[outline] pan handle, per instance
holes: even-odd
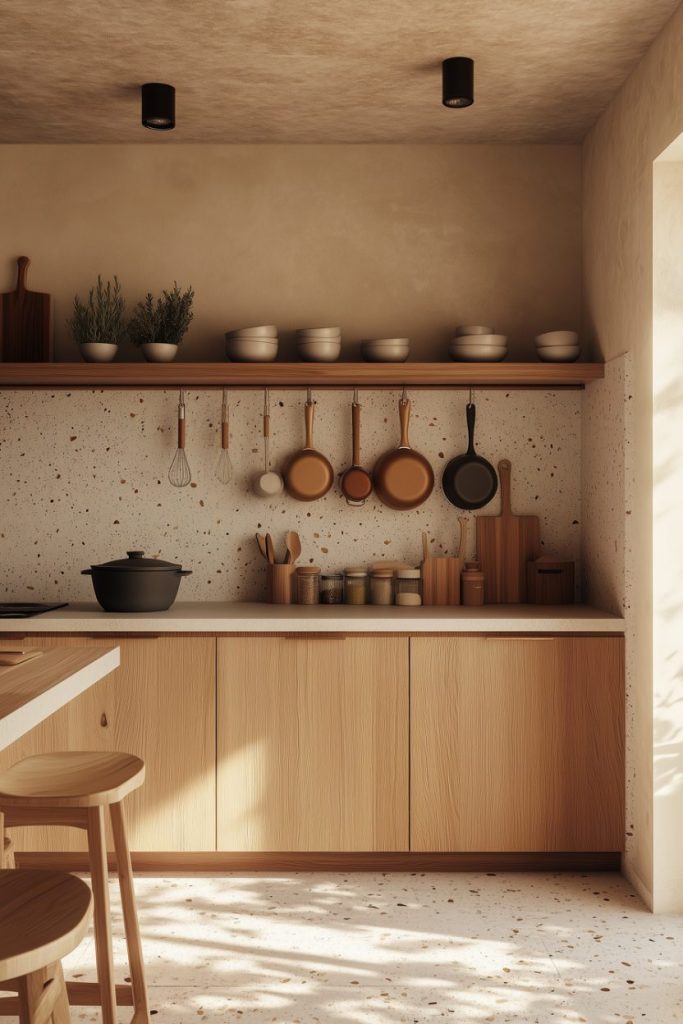
[[[498,464],[498,471],[501,488],[501,516],[508,517],[512,516],[511,503],[511,462],[507,459],[501,459]]]
[[[474,441],[474,435],[476,412],[476,407],[470,400],[466,406],[466,417],[468,433],[468,444],[467,455],[471,456],[475,454]]]
[[[313,401],[309,399],[306,403],[305,410],[305,449],[313,449],[313,426],[315,405]]]
[[[352,464],[357,467],[360,462],[360,417],[361,407],[355,396],[352,406]]]
[[[410,400],[402,396],[399,402],[399,410],[401,433],[399,447],[405,449],[409,449],[410,447],[408,434],[411,408]]]

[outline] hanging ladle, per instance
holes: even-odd
[[[185,452],[186,426],[184,392],[182,388],[179,393],[178,416],[178,447],[170,468],[168,476],[170,483],[176,487],[184,487],[189,485],[192,479],[190,467]]]
[[[265,498],[273,498],[282,492],[284,485],[282,477],[276,472],[270,469],[270,451],[269,447],[270,435],[270,402],[269,389],[264,389],[264,398],[263,428],[264,448],[264,472],[257,477],[255,484],[255,490],[258,495]]]
[[[362,506],[371,493],[373,486],[372,477],[360,464],[360,423],[361,407],[358,400],[358,389],[355,387],[352,406],[352,465],[346,469],[341,478],[341,489],[348,505]]]

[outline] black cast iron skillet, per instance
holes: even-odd
[[[450,460],[444,469],[442,483],[443,490],[448,500],[456,507],[467,510],[480,509],[490,502],[497,492],[498,480],[494,467],[484,458],[476,454],[474,446],[474,432],[476,408],[470,401],[466,407],[466,413],[468,432],[468,451]]]

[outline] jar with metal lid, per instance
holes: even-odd
[[[373,605],[389,605],[393,604],[394,596],[394,570],[389,568],[377,568],[372,570],[370,577],[370,600]]]
[[[344,578],[342,573],[321,575],[320,590],[320,599],[322,604],[338,604],[342,602],[343,596],[343,584]]]
[[[297,603],[304,605],[318,605],[320,598],[320,583],[321,569],[316,566],[301,566],[296,570],[297,580]]]
[[[350,568],[345,570],[344,575],[344,603],[351,605],[363,605],[367,604],[369,596],[369,577],[367,571],[361,568]]]
[[[483,605],[485,596],[484,583],[484,574],[478,561],[465,562],[465,567],[461,574],[462,586],[462,605],[471,607]]]
[[[396,569],[395,582],[395,604],[402,606],[418,606],[422,604],[422,574],[419,568],[411,569]]]

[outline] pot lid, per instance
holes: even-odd
[[[144,551],[127,551],[127,558],[123,558],[92,566],[93,569],[108,569],[130,571],[148,570],[163,571],[177,571],[181,569],[180,564],[171,563],[158,558],[144,558]]]

